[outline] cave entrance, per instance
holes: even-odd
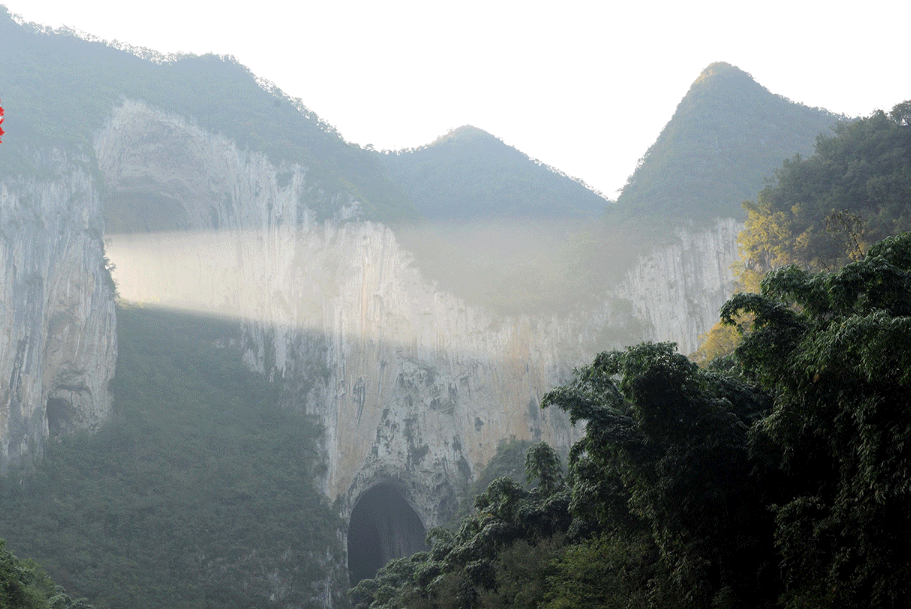
[[[69,401],[61,398],[49,397],[46,404],[46,413],[48,425],[48,429],[50,437],[55,438],[70,432],[74,427],[75,412]]]
[[[347,547],[350,583],[353,587],[361,580],[374,577],[378,570],[392,559],[408,556],[416,552],[427,549],[425,529],[419,517],[398,491],[391,484],[383,483],[368,490],[357,502],[352,512],[349,526]]]

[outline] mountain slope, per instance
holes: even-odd
[[[0,534],[16,553],[32,557],[72,593],[89,598],[98,609],[219,607],[225,609],[245,609],[252,606],[288,609],[311,605],[314,590],[323,590],[341,551],[335,532],[340,524],[314,483],[323,458],[318,451],[319,428],[309,419],[279,407],[278,388],[247,368],[237,351],[228,347],[239,332],[239,324],[198,316],[136,308],[118,309],[120,354],[114,387],[117,417],[95,435],[81,434],[54,442],[32,476],[0,478]]]
[[[380,156],[396,185],[408,195],[424,216],[434,220],[462,220],[501,217],[556,217],[577,218],[601,215],[607,203],[605,199],[579,182],[536,161],[483,130],[467,125],[450,132],[424,147]]]
[[[303,164],[326,191],[344,190],[362,204],[365,218],[388,221],[413,218],[416,213],[405,196],[388,181],[384,169],[370,153],[344,141],[334,128],[270,83],[263,82],[231,57],[182,55],[166,57],[146,49],[121,50],[103,42],[87,40],[66,29],[53,31],[33,24],[18,24],[6,8],[0,5],[0,57],[4,58],[0,86],[7,115],[5,145],[0,150],[0,176],[32,172],[34,147],[49,146],[91,154],[92,138],[110,116],[112,108],[126,99],[142,100],[159,109],[189,118],[208,131],[226,135],[245,148],[266,153],[273,163],[289,162]]]
[[[621,194],[614,212],[622,217],[661,216],[670,218],[706,220],[715,217],[745,218],[740,202],[753,198],[784,160],[798,154],[810,154],[818,135],[829,130],[841,117],[820,109],[807,107],[770,92],[745,72],[727,63],[720,62],[709,65],[696,80],[655,142],[645,154]]]

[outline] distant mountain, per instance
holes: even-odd
[[[419,149],[394,153],[379,153],[395,185],[408,195],[422,215],[433,220],[469,220],[504,217],[546,217],[577,218],[601,216],[608,201],[578,181],[531,158],[483,130],[467,125],[456,129]]]
[[[770,92],[747,73],[727,63],[719,62],[708,66],[695,81],[656,141],[645,154],[621,194],[612,212],[622,217],[654,216],[676,220],[685,219],[706,220],[715,217],[746,218],[740,203],[756,196],[783,161],[797,154],[811,154],[818,135],[831,129],[842,117],[822,109],[807,107]]]
[[[388,180],[383,167],[371,153],[346,142],[334,128],[304,106],[302,102],[287,95],[270,83],[264,82],[230,56],[194,55],[163,56],[148,49],[118,48],[103,41],[92,41],[67,29],[51,30],[38,25],[17,23],[7,9],[0,4],[0,89],[6,114],[4,146],[0,147],[0,176],[33,172],[31,150],[44,145],[66,152],[79,152],[92,159],[92,138],[111,116],[112,108],[126,99],[140,100],[168,112],[190,119],[207,131],[226,135],[245,148],[266,153],[273,163],[285,161],[307,166],[310,176],[327,191],[346,191],[362,203],[365,218],[387,221],[410,219],[416,214],[407,197]]]

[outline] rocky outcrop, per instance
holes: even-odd
[[[104,230],[100,198],[92,175],[85,169],[87,161],[45,151],[38,160],[42,170],[31,177],[0,181],[0,327],[4,328],[0,336],[0,474],[12,466],[25,465],[40,456],[47,438],[81,429],[95,429],[110,415],[111,405],[108,384],[113,375],[117,350],[113,292],[105,265],[102,239]]]
[[[736,222],[723,220],[707,230],[680,229],[675,244],[649,253],[617,285],[606,288],[602,305],[566,316],[501,315],[470,305],[425,279],[391,227],[361,219],[360,204],[347,192],[326,192],[305,166],[271,163],[264,154],[241,150],[228,138],[203,131],[190,122],[134,101],[121,103],[94,141],[98,176],[63,156],[48,160],[51,178],[8,181],[0,185],[0,324],[10,330],[0,340],[0,470],[40,453],[46,437],[99,425],[111,412],[107,387],[117,358],[113,297],[105,272],[102,211],[97,184],[103,184],[108,253],[117,266],[116,279],[124,299],[239,319],[243,330],[239,344],[249,365],[282,382],[285,406],[317,417],[324,427],[322,489],[346,519],[367,491],[378,488],[401,497],[429,527],[450,517],[463,486],[487,463],[502,438],[540,439],[566,449],[579,434],[562,412],[540,410],[540,397],[598,351],[633,340],[676,340],[684,351],[694,350],[732,287],[728,267],[735,257]]]
[[[104,186],[110,245],[121,293],[128,299],[243,319],[243,347],[250,365],[282,379],[288,407],[317,416],[324,426],[327,465],[322,488],[346,516],[364,491],[380,483],[393,484],[429,526],[443,521],[453,509],[459,489],[489,460],[501,438],[543,439],[566,448],[578,434],[561,413],[539,410],[542,393],[569,377],[573,366],[589,361],[595,350],[620,345],[621,338],[604,337],[603,327],[634,325],[637,340],[677,340],[683,351],[694,350],[732,288],[728,266],[736,258],[736,222],[722,220],[708,230],[680,229],[676,244],[650,253],[617,285],[606,291],[602,307],[564,317],[502,316],[467,304],[424,279],[390,227],[359,220],[360,205],[347,193],[325,192],[302,165],[273,165],[263,154],[241,150],[228,138],[207,133],[186,120],[128,100],[118,107],[94,141],[97,163]],[[74,163],[58,158],[54,179],[11,182],[3,184],[2,323],[14,330],[1,339],[3,464],[17,462],[27,453],[37,454],[46,436],[98,425],[111,409],[106,389],[116,355],[113,303],[103,268],[101,203],[92,177]],[[316,221],[327,209],[335,210],[331,219]]]

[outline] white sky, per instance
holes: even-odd
[[[613,199],[702,69],[712,61],[726,61],[740,67],[773,92],[807,104],[854,116],[890,107],[911,97],[908,36],[911,3],[906,0],[872,0],[850,4],[827,1],[705,2],[594,1],[400,0],[353,1],[261,0],[250,3],[203,0],[114,1],[110,0],[0,0],[11,12],[31,21],[55,27],[66,25],[104,38],[169,52],[231,54],[258,75],[271,80],[336,127],[348,141],[392,149],[422,145],[465,123],[484,129],[522,151],[583,180]]]

